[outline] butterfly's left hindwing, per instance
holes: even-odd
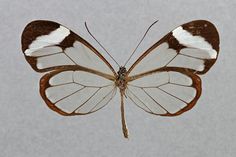
[[[176,116],[181,114],[191,109],[196,103],[201,94],[201,79],[196,75],[188,71],[184,70],[180,68],[164,68],[154,73],[150,73],[142,77],[134,79],[129,81],[127,90],[126,94],[137,106],[141,108],[145,111],[149,113],[164,116]]]

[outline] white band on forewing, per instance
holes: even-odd
[[[26,56],[34,56],[33,52],[41,48],[52,45],[58,44],[64,40],[70,33],[70,30],[62,26],[59,27],[59,28],[51,32],[50,34],[37,37],[29,46],[27,50],[24,52]]]
[[[203,37],[199,36],[194,36],[190,33],[188,31],[184,30],[182,26],[179,27],[172,31],[173,35],[178,41],[181,44],[185,46],[187,46],[192,48],[196,48],[204,50],[208,53],[209,53],[210,58],[215,59],[217,57],[217,53],[216,50],[213,49],[211,44],[206,41]]]

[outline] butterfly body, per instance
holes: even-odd
[[[115,83],[118,88],[122,91],[126,91],[125,90],[127,87],[127,71],[125,67],[120,67],[118,72],[117,73],[116,83]]]
[[[124,97],[128,98],[136,105],[148,113],[161,116],[177,116],[193,108],[200,96],[202,91],[200,75],[205,74],[213,65],[217,59],[219,52],[219,35],[216,28],[211,22],[204,20],[197,20],[186,23],[176,28],[158,41],[142,54],[134,64],[126,70],[126,67],[120,67],[117,73],[106,59],[89,43],[81,37],[62,25],[55,22],[39,20],[30,23],[26,26],[22,34],[22,50],[27,61],[35,71],[45,73],[40,80],[40,94],[49,108],[58,113],[65,116],[83,115],[95,112],[107,105],[119,89],[121,101],[121,120],[124,137],[128,139],[128,130],[125,122],[124,101]]]

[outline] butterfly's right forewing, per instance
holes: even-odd
[[[111,75],[115,76],[115,72],[112,67],[101,54],[86,41],[78,35],[73,32],[67,28],[57,23],[50,21],[44,21],[40,20],[38,21],[34,21],[28,24],[25,28],[22,35],[22,49],[27,60],[34,70],[40,72],[44,72],[60,68],[64,69],[70,66],[78,66],[102,72]]]

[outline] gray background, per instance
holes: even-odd
[[[9,157],[15,156],[19,157],[32,156],[36,157],[59,156],[94,156],[98,157],[105,156],[127,156],[131,157],[152,156],[171,157],[176,156],[197,157],[201,156],[208,157],[231,157],[236,155],[236,123],[235,94],[236,90],[235,83],[236,74],[235,70],[236,62],[235,44],[236,38],[235,32],[236,24],[235,16],[236,0],[210,0],[206,1],[200,0],[119,0],[72,0],[60,1],[56,0],[36,1],[25,0],[17,1],[0,0],[0,71],[0,156]],[[83,24],[85,20],[94,34],[116,59],[119,63],[123,64],[148,26],[155,20],[161,20],[153,28],[137,52],[132,61],[136,59],[144,50],[178,25],[195,19],[206,19],[211,21],[215,24],[219,31],[221,42],[221,48],[219,57],[216,63],[206,75],[202,76],[203,84],[203,93],[196,106],[190,111],[180,116],[172,118],[159,117],[145,113],[130,102],[126,100],[126,114],[130,135],[130,140],[123,139],[121,132],[119,94],[114,98],[105,109],[87,116],[63,117],[50,110],[45,104],[38,93],[38,82],[42,75],[33,71],[26,61],[21,51],[20,38],[22,31],[26,24],[35,19],[46,19],[56,21],[65,25],[78,33],[98,49],[103,55],[107,57],[86,31]],[[114,61],[110,63],[115,66]]]

